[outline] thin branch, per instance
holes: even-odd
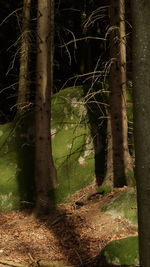
[[[15,10],[6,17],[5,18],[0,24],[1,27],[13,14],[18,13],[16,12],[23,9],[21,8],[19,8]]]
[[[17,262],[8,261],[1,259],[0,258],[0,263],[4,265],[16,267],[28,267],[28,265],[16,263]]]
[[[91,25],[95,25],[94,24],[97,20],[101,20],[100,19],[105,17],[104,11],[105,12],[109,7],[110,6],[102,6],[104,7],[100,7],[93,11],[84,22],[83,25],[85,32]]]
[[[99,40],[106,41],[106,39],[104,38],[96,37],[88,36],[86,37],[80,38],[73,40],[75,39],[68,41],[70,42],[65,43],[65,45],[58,46],[61,47],[59,48],[65,47],[70,44],[74,43],[75,42],[86,40],[90,39],[95,40]]]
[[[60,90],[62,90],[64,87],[65,89],[65,87],[69,81],[73,80],[74,78],[75,80],[74,87],[76,83],[79,78],[83,78],[90,75],[93,75],[94,71],[92,72],[82,74],[78,74],[71,77],[64,83]],[[94,73],[102,76],[104,73],[103,71],[97,71]],[[91,80],[91,77],[90,78]]]
[[[20,52],[17,50],[13,57],[13,58],[10,64],[6,73],[6,77],[8,75],[10,71],[14,68],[15,61],[18,53]]]
[[[0,89],[0,94],[4,91],[10,88],[13,88],[14,91],[14,89],[13,86],[18,85],[18,82],[15,83],[10,85],[6,87],[1,90]]]

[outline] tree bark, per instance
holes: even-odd
[[[134,126],[135,148],[135,173],[137,184],[138,215],[139,231],[139,241],[140,263],[141,267],[150,267],[150,17],[150,1],[140,0],[132,0],[132,9],[133,31],[133,82],[134,116]]]
[[[106,159],[107,159],[106,164],[106,172],[105,177],[103,182],[103,186],[107,186],[108,187],[113,188],[114,175],[113,170],[113,156],[112,139],[112,133],[111,126],[110,115],[107,120],[107,145],[106,156],[107,154]]]
[[[30,14],[31,4],[31,0],[24,0],[23,6],[23,10],[22,29],[21,41],[20,56],[20,62],[19,81],[18,92],[17,109],[19,114],[22,113],[23,110],[27,108],[28,100],[28,84],[29,86],[28,77],[29,58],[29,54],[30,46],[29,41],[30,21]]]
[[[111,3],[110,17],[111,25],[110,49],[111,57],[111,65],[109,78],[110,94],[110,107],[111,123],[112,133],[113,155],[113,160],[114,182],[114,187],[121,187],[128,184],[133,182],[127,179],[129,172],[133,171],[132,162],[128,147],[128,124],[126,106],[126,41],[125,18],[125,4],[124,0],[116,1],[112,0]]]
[[[36,150],[35,173],[36,191],[37,195],[36,204],[36,208],[35,210],[36,214],[47,213],[51,212],[51,210],[55,205],[52,192],[56,185],[56,171],[53,163],[51,143],[50,132],[50,128],[51,112],[50,108],[52,87],[53,85],[53,54],[54,46],[53,42],[54,34],[54,0],[38,0],[37,30],[37,70],[37,80],[36,103]]]

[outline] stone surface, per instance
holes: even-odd
[[[115,240],[107,244],[105,248],[101,251],[98,262],[97,267],[114,266],[138,266],[139,262],[138,251],[138,239],[136,236],[132,237],[134,236],[126,238]]]
[[[53,96],[52,103],[52,116],[51,129],[53,153],[54,162],[57,169],[58,181],[58,188],[55,193],[56,202],[62,201],[69,195],[92,182],[94,178],[94,156],[93,145],[90,133],[90,128],[88,120],[87,111],[84,101],[82,87],[75,87],[65,89]],[[12,122],[0,126],[0,211],[6,211],[19,208],[26,203],[30,208],[34,199],[34,162],[33,117],[32,111],[30,113]]]
[[[119,195],[119,196],[112,200],[110,203],[103,207],[102,211],[103,211],[111,215],[113,218],[122,217],[128,220],[130,224],[137,225],[137,212],[136,193],[136,189],[134,188],[129,188],[129,189],[122,191]]]
[[[31,123],[31,115],[24,119],[26,120],[21,119],[17,119],[16,121],[2,125],[0,125],[0,211],[8,211],[13,209],[17,209],[24,205],[25,202],[28,202],[29,205],[32,198],[33,200],[33,190],[34,184],[33,177],[34,155],[33,139],[31,137],[27,132],[28,127]]]
[[[52,127],[51,131],[52,137],[53,154],[55,165],[57,169],[58,181],[58,190],[57,199],[61,199],[65,196],[74,192],[79,189],[84,187],[89,184],[93,181],[95,175],[94,168],[94,155],[93,144],[91,136],[90,127],[87,114],[87,110],[84,101],[83,95],[83,91],[82,87],[74,87],[63,90],[57,94],[53,97],[52,114]]]

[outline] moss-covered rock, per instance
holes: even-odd
[[[109,214],[113,217],[115,218],[120,216],[127,219],[131,224],[137,224],[137,212],[136,193],[136,189],[134,188],[130,188],[126,190],[121,192],[119,195],[108,204],[103,207],[102,210],[103,211]]]
[[[62,200],[66,196],[85,186],[93,181],[94,177],[94,155],[93,144],[90,131],[90,127],[87,114],[87,110],[84,101],[83,95],[83,91],[82,87],[73,87],[61,91],[53,97],[52,114],[52,142],[53,154],[55,165],[57,169],[58,183],[59,185],[57,191],[57,199]]]
[[[101,252],[99,256],[97,267],[116,266],[134,266],[139,264],[138,247],[138,237],[133,236],[131,237],[125,238],[117,240],[115,240],[107,244]]]
[[[101,187],[100,185],[97,189],[97,192],[104,195],[109,193],[112,192],[113,188],[111,186],[103,185]]]
[[[92,140],[90,134],[90,130],[86,107],[84,103],[82,87],[76,87],[72,88],[68,88],[53,96],[52,101],[52,130],[51,128],[52,139],[53,155],[58,177],[58,188],[55,193],[55,201],[58,202],[62,201],[69,195],[92,182],[94,178],[94,156]],[[0,173],[1,177],[0,182],[0,211],[6,211],[20,208],[25,203],[32,204],[34,197],[34,145],[33,134],[34,126],[33,113],[31,112],[12,122],[0,126]]]
[[[28,126],[31,124],[31,114],[24,119],[26,120],[20,118],[15,121],[11,123],[8,123],[4,125],[0,125],[0,173],[1,177],[0,182],[0,211],[7,211],[20,208],[26,201],[30,202],[33,197],[33,183],[34,185],[33,176],[34,157],[33,138],[31,143],[30,137],[27,133]]]
[[[9,123],[4,125],[0,126],[0,210],[8,210],[15,206],[16,208],[18,201],[17,193],[18,189],[18,184],[16,179],[16,175],[18,171],[17,161],[17,157],[15,148],[14,137],[13,128],[11,123]]]

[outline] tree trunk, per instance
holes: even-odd
[[[28,100],[28,76],[29,56],[29,51],[30,47],[29,40],[30,20],[30,14],[31,4],[31,0],[24,0],[23,6],[23,10],[22,29],[21,41],[20,56],[20,64],[19,81],[18,94],[17,107],[18,113],[22,113],[23,110],[27,108]]]
[[[150,267],[150,17],[150,1],[140,0],[132,0],[133,40],[133,74],[134,118],[134,125],[135,147],[135,173],[137,184],[138,213],[139,231],[139,241],[140,263],[141,267]]]
[[[111,124],[110,117],[108,117],[107,122],[107,149],[106,153],[107,155],[106,170],[105,179],[104,177],[103,186],[104,186],[108,187],[113,188],[114,175],[113,170],[113,156],[112,139],[112,135]]]
[[[51,95],[53,83],[53,54],[54,46],[53,42],[54,30],[54,0],[38,0],[37,30],[37,70],[37,80],[36,103],[36,150],[35,173],[36,191],[37,195],[36,204],[36,208],[35,210],[36,214],[49,213],[54,206],[54,201],[52,192],[56,185],[56,173],[53,162],[52,155],[51,141],[50,134],[50,127],[51,113],[50,109]]]
[[[125,19],[125,4],[124,0],[117,1],[111,0],[111,10],[110,14],[111,26],[111,38],[110,42],[111,64],[109,81],[110,89],[110,106],[111,124],[112,132],[113,154],[113,160],[114,182],[114,187],[121,187],[129,183],[132,183],[132,181],[126,179],[133,170],[131,157],[129,153],[128,144],[128,126],[126,106],[126,42]]]

